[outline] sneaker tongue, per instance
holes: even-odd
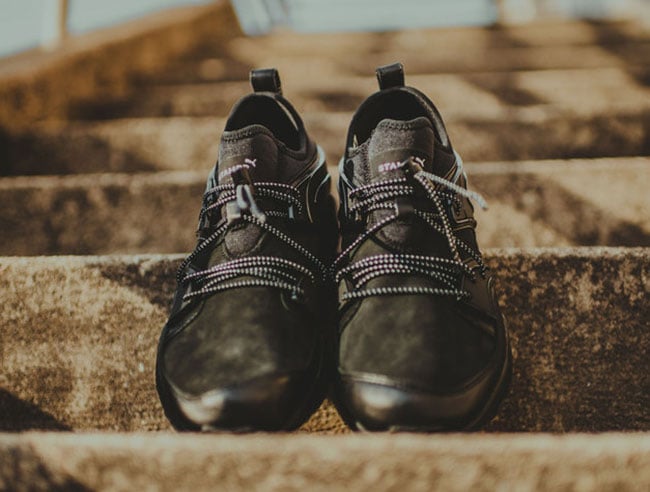
[[[278,145],[272,133],[265,127],[261,125],[252,125],[236,131],[224,132],[219,146],[218,169],[218,182],[221,184],[239,180],[242,174],[238,171],[243,171],[248,174],[253,182],[258,181],[282,181],[278,167]]]
[[[388,119],[382,120],[375,129],[368,143],[366,166],[366,180],[373,182],[383,181],[404,176],[408,159],[415,159],[426,171],[433,172],[435,136],[432,126],[427,118],[421,117],[408,121],[400,121]],[[414,250],[423,242],[423,234],[427,233],[426,228],[412,216],[404,216],[380,229],[377,234],[377,238],[393,249],[400,250]],[[370,222],[378,222],[395,213],[390,210],[377,210],[370,214]],[[400,198],[400,205],[416,207],[416,196]]]
[[[403,175],[406,161],[412,158],[419,162],[426,171],[435,172],[433,162],[434,155],[435,135],[430,121],[423,116],[409,121],[402,121],[387,119],[381,121],[375,129],[368,144],[368,155],[369,177],[371,181],[383,180]]]
[[[257,182],[286,182],[287,167],[280,164],[278,143],[272,133],[265,127],[261,125],[252,125],[235,131],[224,132],[220,143],[219,152],[217,182],[221,184],[233,182],[237,185]],[[253,224],[242,223],[228,231],[223,242],[229,256],[236,257],[248,254],[252,248],[257,246],[263,233],[262,229]],[[214,257],[210,263],[218,263],[221,259]],[[222,216],[226,217],[226,207],[222,207]]]

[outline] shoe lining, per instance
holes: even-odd
[[[368,100],[368,106],[363,109],[357,116],[354,123],[353,133],[356,137],[356,143],[361,144],[370,138],[372,132],[379,122],[385,119],[390,119],[406,121],[410,120],[423,116],[430,118],[430,116],[425,110],[422,104],[412,95],[406,92],[400,91],[386,93],[373,100]]]
[[[274,135],[279,140],[292,150],[299,150],[301,145],[300,138],[300,133],[297,124],[289,111],[277,100],[268,96],[253,94],[240,102],[236,109],[231,115],[226,126],[225,131],[232,131],[237,130],[252,125],[261,125],[269,129]]]

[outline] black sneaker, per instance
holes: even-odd
[[[380,91],[369,97],[359,108],[350,124],[345,155],[340,164],[340,216],[343,251],[334,264],[339,290],[339,352],[336,403],[347,424],[356,429],[435,431],[475,429],[491,419],[508,386],[511,369],[508,335],[496,299],[493,279],[483,262],[476,241],[472,199],[483,205],[482,197],[467,191],[462,162],[453,149],[439,113],[425,94],[405,85],[401,63],[378,68]]]
[[[335,310],[335,291],[325,279],[336,251],[338,233],[334,200],[330,192],[330,180],[322,150],[308,138],[299,115],[281,93],[279,76],[275,68],[250,72],[254,93],[242,98],[230,113],[220,144],[218,162],[209,177],[200,215],[197,248],[182,264],[177,275],[178,285],[170,317],[160,336],[156,369],[157,388],[165,413],[175,428],[182,430],[287,430],[299,427],[322,402],[326,386],[326,355],[331,312]]]

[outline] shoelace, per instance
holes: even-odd
[[[269,222],[268,217],[283,220],[294,220],[296,211],[302,214],[303,206],[299,189],[286,184],[270,182],[259,182],[254,184],[254,194],[251,185],[245,184],[236,185],[232,183],[218,185],[207,190],[204,197],[204,205],[200,214],[200,222],[211,212],[220,213],[221,207],[226,206],[226,216],[217,223],[214,231],[199,243],[194,251],[181,263],[176,278],[179,283],[191,282],[199,287],[184,296],[186,300],[230,289],[249,287],[267,287],[279,289],[290,293],[293,300],[299,300],[305,296],[304,278],[313,285],[325,281],[328,274],[326,266],[310,251]],[[290,247],[306,260],[309,267],[284,258],[272,256],[253,256],[231,260],[213,266],[207,269],[185,273],[186,268],[195,258],[241,221],[256,225]],[[277,210],[261,211],[254,197],[270,198],[287,206],[285,211]],[[216,198],[213,203],[209,203],[212,198]]]
[[[359,235],[337,258],[332,268],[337,284],[344,277],[350,278],[354,286],[342,296],[341,301],[345,301],[380,295],[419,294],[455,296],[459,299],[470,296],[468,292],[459,287],[460,277],[463,273],[474,280],[477,268],[481,275],[485,275],[486,269],[481,256],[462,240],[454,235],[443,204],[444,199],[454,201],[459,195],[473,200],[485,209],[487,205],[483,197],[434,174],[424,171],[420,165],[411,158],[399,163],[413,179],[405,176],[381,181],[357,187],[348,194],[353,203],[348,211],[364,216],[375,210],[395,210],[394,214],[382,219]],[[361,243],[387,225],[397,220],[407,211],[422,220],[438,233],[445,236],[453,258],[408,254],[385,254],[369,256],[343,267],[339,267]],[[370,280],[382,276],[395,274],[418,275],[434,280],[439,286],[399,286],[363,288]],[[413,196],[416,191],[416,186],[420,186],[434,207],[434,212],[420,210],[409,204],[400,204],[400,198]],[[475,260],[478,267],[470,268],[461,258],[461,251]],[[435,184],[440,185],[441,189],[437,189]]]

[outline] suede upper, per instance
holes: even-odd
[[[471,281],[474,293],[480,292],[481,301],[446,295],[408,294],[378,295],[342,302],[340,314],[339,370],[343,376],[375,379],[400,386],[443,394],[458,392],[491,365],[496,354],[497,332],[502,322],[492,291],[488,287],[489,273],[480,271],[472,255],[480,258],[474,231],[473,208],[466,197],[453,197],[450,191],[444,190],[442,203],[455,237],[459,238],[474,252],[460,251],[460,259],[475,268],[473,280],[464,280],[461,272],[453,280],[460,290]],[[399,110],[390,108],[391,100],[398,100],[394,93],[401,89],[389,88],[370,97],[372,104],[364,103],[353,120],[350,131],[352,146],[348,148],[341,168],[343,177],[349,184],[340,189],[344,195],[356,188],[409,177],[408,160],[415,160],[422,170],[464,187],[466,178],[458,171],[457,159],[441,124],[432,121],[432,116],[440,117],[433,107],[405,112],[403,103]],[[342,208],[341,217],[344,249],[366,232],[398,212],[398,218],[381,227],[359,244],[339,266],[343,267],[376,257],[403,254],[454,260],[447,236],[435,230],[411,210],[419,209],[431,214],[438,214],[424,188],[414,181],[410,181],[415,191],[395,199],[394,208],[378,206],[360,218]],[[362,288],[377,291],[395,286],[432,289],[441,288],[440,280],[431,276],[389,271],[370,278]],[[364,130],[355,130],[355,122],[377,121],[366,140],[358,141]],[[339,296],[354,290],[354,281],[350,275],[344,275],[339,284]],[[376,203],[385,203],[381,195],[391,189],[384,185],[376,193]],[[402,118],[367,115],[363,112],[380,112],[386,108],[388,114]],[[463,209],[463,220],[455,221],[454,207]],[[346,205],[348,209],[356,202],[352,199]],[[382,103],[382,93],[389,102]]]
[[[177,294],[170,318],[161,335],[157,366],[160,395],[167,413],[177,427],[187,428],[174,400],[193,399],[200,402],[202,397],[218,391],[237,399],[248,393],[259,399],[260,381],[291,381],[281,387],[294,392],[281,402],[276,395],[268,394],[268,409],[261,408],[258,400],[229,402],[228,422],[210,422],[213,426],[230,425],[234,415],[251,415],[249,425],[262,422],[266,429],[295,425],[295,412],[303,416],[319,393],[312,390],[320,373],[324,373],[326,342],[331,333],[332,289],[326,278],[327,267],[335,254],[337,239],[335,207],[322,151],[309,138],[296,111],[280,94],[265,91],[276,86],[267,82],[269,74],[261,73],[254,80],[257,92],[243,98],[233,109],[221,139],[217,164],[209,176],[200,217],[197,247],[180,268]],[[193,404],[191,415],[218,415],[224,412],[209,408],[199,409]],[[298,408],[285,408],[288,400]],[[280,420],[269,423],[268,414]],[[239,391],[248,386],[255,393]]]

